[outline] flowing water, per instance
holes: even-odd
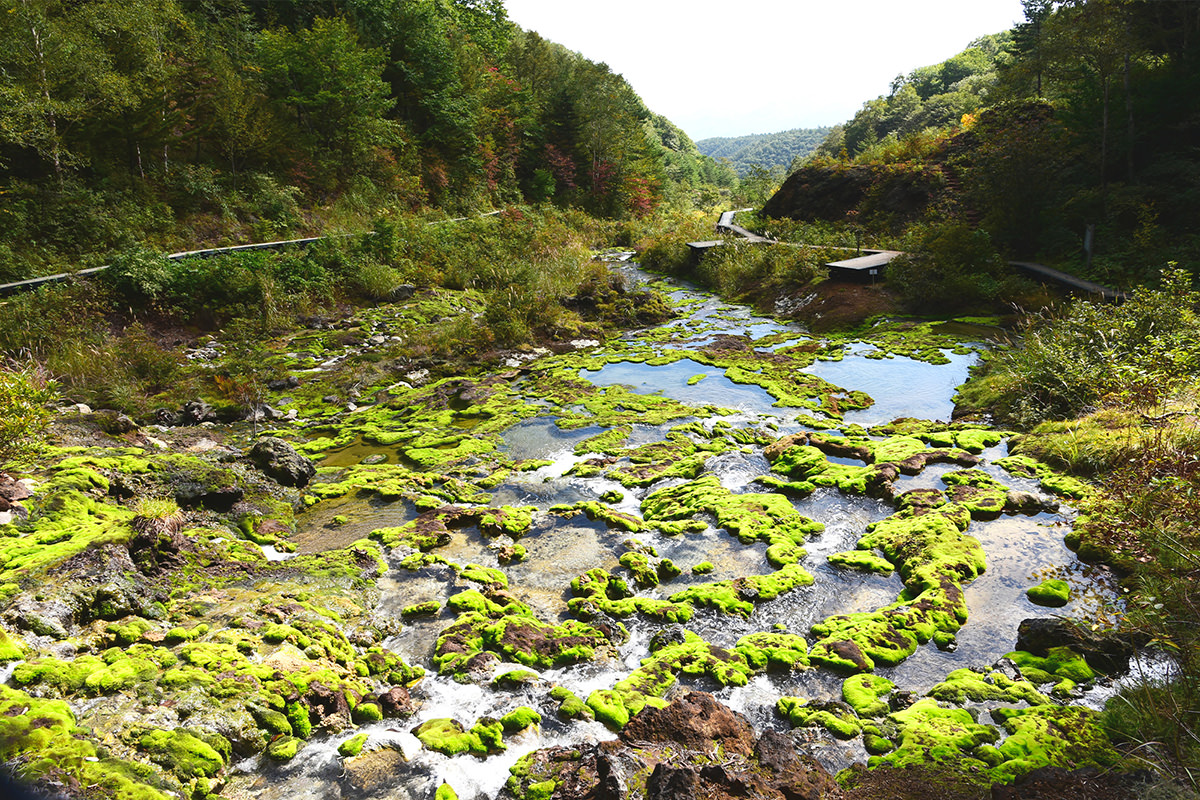
[[[355,796],[428,797],[443,780],[451,783],[461,797],[496,797],[517,757],[536,748],[613,737],[601,724],[559,721],[546,700],[546,685],[561,684],[582,698],[627,676],[648,653],[648,640],[660,625],[636,618],[623,620],[631,635],[616,659],[543,672],[538,686],[500,693],[484,685],[462,685],[432,674],[431,657],[439,632],[454,619],[445,609],[437,616],[409,621],[386,645],[431,673],[412,690],[421,705],[414,718],[364,727],[377,754],[377,773],[362,769],[348,777],[334,748],[345,736],[312,742],[288,765],[246,762],[239,767],[253,776],[250,793],[261,800]],[[1063,577],[1072,584],[1072,601],[1056,614],[1085,615],[1113,600],[1105,573],[1080,564],[1062,542],[1073,512],[1065,507],[1061,512],[972,522],[968,533],[980,539],[987,554],[987,572],[966,587],[971,616],[951,653],[927,644],[898,666],[878,671],[904,688],[922,693],[956,667],[989,665],[1014,648],[1018,622],[1047,613],[1028,601],[1024,590],[1046,577]],[[816,582],[757,606],[749,620],[700,609],[686,626],[717,646],[730,647],[744,634],[775,629],[801,633],[831,614],[875,609],[893,602],[903,588],[900,579],[831,568],[825,556],[853,548],[869,524],[895,512],[883,501],[822,489],[794,504],[800,512],[825,525],[825,531],[807,544],[804,564]],[[949,421],[956,389],[977,357],[946,352],[949,363],[937,366],[903,357],[880,358],[870,343],[850,343],[839,361],[818,361],[806,370],[844,389],[866,391],[876,402],[868,409],[846,413],[845,422],[868,426],[907,416]],[[582,518],[537,514],[534,528],[522,540],[528,560],[504,566],[513,593],[544,620],[565,620],[571,579],[596,566],[614,571],[628,535]],[[581,459],[574,446],[602,429],[560,430],[552,418],[536,418],[515,425],[504,434],[504,453],[511,459],[540,458],[551,464],[509,479],[494,490],[492,504],[532,505],[541,511],[615,491],[624,496],[611,506],[635,515],[645,494],[679,479],[632,490],[605,478],[580,478],[565,473]],[[763,388],[732,382],[721,369],[686,358],[661,366],[618,361],[580,374],[597,385],[622,385],[638,393],[661,394],[697,406],[708,404],[734,410],[719,419],[732,425],[772,426],[780,436],[803,429],[808,416],[778,406]],[[691,584],[771,572],[762,544],[745,545],[712,525],[703,532],[670,537],[647,531],[636,537],[685,570],[664,588],[640,593],[661,598]],[[499,716],[523,704],[542,712],[542,726],[506,740],[508,752],[482,760],[467,756],[451,758],[423,749],[409,731],[424,720],[451,716],[468,727],[481,716]],[[765,354],[803,337],[802,331],[681,286],[670,295],[691,313],[670,326],[696,350],[724,335],[771,339],[754,347]],[[773,712],[781,694],[824,699],[840,698],[841,676],[819,670],[755,676],[747,686],[731,689],[681,676],[680,687],[710,690],[761,728],[786,726]],[[411,504],[353,498],[319,504],[295,539],[303,550],[316,550],[359,538],[374,528],[399,525],[417,515]],[[466,586],[444,565],[415,571],[393,570],[381,582],[381,613],[398,617],[402,606],[431,599],[441,602]],[[711,457],[704,469],[734,491],[764,491],[754,480],[770,471],[759,447]],[[476,528],[464,528],[436,552],[452,562],[499,566],[496,553]],[[812,752],[833,769],[865,757],[860,745],[813,735]],[[1007,453],[1002,445],[984,452],[981,468],[1012,488],[1037,492],[1037,484],[1005,474],[991,462]],[[943,488],[940,477],[957,466],[932,466],[915,476],[901,478],[898,488]],[[386,449],[357,445],[332,455],[326,464],[344,466],[371,455],[395,458]],[[679,420],[663,425],[635,425],[626,447],[661,440]],[[354,524],[330,534],[326,522],[349,508]],[[712,562],[713,573],[694,577],[687,568],[702,561]],[[709,427],[716,421],[699,414],[695,419]],[[496,674],[520,667],[503,663]]]

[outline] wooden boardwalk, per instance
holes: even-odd
[[[1039,279],[1082,293],[1099,295],[1105,300],[1115,302],[1123,302],[1129,298],[1128,293],[1114,289],[1082,279],[1068,273],[1035,262],[1009,261],[1009,265],[1030,276]]]
[[[233,253],[258,250],[278,250],[290,247],[304,247],[326,239],[338,239],[374,235],[374,230],[363,234],[336,234],[327,236],[275,241],[224,247],[185,251],[168,254],[166,258],[173,261],[188,258],[209,258]],[[0,296],[12,295],[22,291],[31,290],[47,284],[59,282],[78,277],[86,277],[97,274],[110,267],[106,265],[77,271],[37,277],[7,284],[0,284]],[[472,217],[460,217],[443,220],[436,220],[426,224],[431,226],[437,224],[466,221]],[[480,218],[498,215],[500,210],[478,214]]]

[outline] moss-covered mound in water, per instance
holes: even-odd
[[[1038,605],[1049,607],[1059,607],[1064,606],[1070,601],[1070,586],[1066,581],[1059,579],[1048,579],[1028,589],[1026,593],[1030,601]]]
[[[719,525],[746,544],[761,540],[768,545],[767,558],[774,566],[781,567],[794,564],[806,554],[802,545],[808,538],[821,532],[825,527],[799,513],[785,496],[777,494],[748,493],[736,494],[723,487],[716,476],[706,475],[696,480],[651,493],[642,501],[641,510],[647,522],[690,520],[702,513],[712,514]]]
[[[602,568],[596,568],[572,580],[571,587],[575,597],[568,601],[568,607],[574,615],[585,621],[594,619],[598,613],[620,618],[640,613],[650,618],[668,622],[686,622],[693,616],[694,610],[691,604],[653,598],[636,596],[630,591],[624,580],[611,575]]]
[[[967,607],[962,587],[985,569],[984,553],[977,539],[963,534],[971,518],[966,508],[952,504],[921,514],[906,510],[871,525],[858,547],[881,550],[890,563],[895,564],[906,587],[896,603],[877,611],[835,615],[813,626],[812,635],[817,638],[810,653],[810,662],[849,672],[870,671],[877,665],[894,665],[910,656],[921,642],[951,638],[967,620]]]
[[[698,635],[690,631],[680,631],[680,635],[673,640],[662,644],[628,677],[616,683],[612,690],[595,690],[586,701],[597,719],[614,729],[620,729],[638,712],[647,705],[665,706],[664,696],[677,680],[677,675],[706,676],[723,685],[743,686],[754,672],[742,654],[711,645]]]

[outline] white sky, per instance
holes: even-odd
[[[1024,17],[1018,0],[604,0],[504,0],[511,21],[621,73],[653,111],[667,117],[696,140],[838,124],[851,118],[864,102],[886,93],[893,78],[921,66],[938,63],[962,50],[976,37],[1005,30]]]

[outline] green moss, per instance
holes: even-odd
[[[1096,674],[1083,657],[1067,646],[1048,649],[1046,657],[1039,657],[1023,651],[1015,651],[1004,655],[1015,663],[1024,678],[1036,685],[1067,680],[1077,683],[1087,683],[1095,679]]]
[[[996,460],[994,463],[1011,474],[1038,479],[1041,488],[1065,498],[1074,499],[1082,499],[1091,495],[1094,491],[1091,486],[1084,482],[1056,471],[1049,465],[1027,455],[1017,454]]]
[[[714,571],[714,566],[711,562],[705,561],[697,564],[692,567],[692,573],[698,575],[710,574]]]
[[[341,742],[338,747],[338,753],[345,758],[351,758],[359,755],[362,751],[369,737],[367,733],[359,733]]]
[[[308,707],[296,700],[290,700],[286,704],[284,713],[292,727],[294,735],[302,739],[308,739],[312,733],[312,724],[310,720]]]
[[[998,782],[1009,782],[1039,767],[1055,766],[1073,769],[1088,767],[1106,768],[1117,765],[1122,759],[1113,748],[1099,721],[1099,714],[1089,709],[1077,706],[1042,705],[1025,709],[996,708],[992,712],[993,718],[1003,726],[1008,735],[998,747],[1005,760],[992,771],[992,778]]]
[[[455,720],[447,718],[437,718],[426,721],[411,731],[426,748],[451,756],[471,753],[480,757],[485,757],[490,753],[503,751],[505,747],[502,740],[503,729],[500,721],[482,717],[468,732]]]
[[[186,779],[200,776],[211,777],[219,773],[225,767],[225,761],[219,752],[200,738],[181,728],[172,731],[154,730],[142,735],[138,741],[139,748],[147,753],[151,759],[173,772],[182,779]]]
[[[502,717],[500,721],[505,733],[516,733],[541,723],[541,715],[529,707],[521,706]]]
[[[968,711],[958,708],[943,708],[933,698],[924,698],[906,709],[890,714],[887,719],[896,726],[895,749],[886,755],[870,757],[868,764],[872,767],[887,765],[900,768],[910,765],[935,765],[966,772],[970,769],[972,760],[967,756],[979,746],[996,741],[1000,736],[995,728],[977,723]]]
[[[947,473],[941,479],[949,488],[947,492],[951,501],[968,510],[972,517],[978,519],[990,519],[999,516],[1004,510],[1009,489],[981,470],[970,469]]]
[[[602,568],[596,568],[572,580],[571,585],[575,597],[568,601],[568,607],[574,615],[586,621],[601,613],[615,617],[627,617],[638,613],[659,621],[686,622],[692,618],[694,611],[691,605],[653,598],[632,596],[624,586],[624,581],[614,577]]]
[[[659,577],[656,569],[651,566],[647,555],[640,552],[626,552],[621,555],[619,559],[620,564],[630,570],[637,585],[641,588],[653,588],[659,585]]]
[[[437,614],[441,608],[441,603],[431,600],[406,606],[401,609],[401,617],[408,618],[418,616],[425,616]]]
[[[751,614],[755,603],[769,601],[792,589],[813,584],[813,577],[799,565],[792,563],[773,573],[705,584],[696,584],[670,596],[670,600],[675,603],[687,603],[716,609],[725,613],[735,614],[748,618]]]
[[[692,631],[683,631],[683,641],[662,646],[647,659],[643,659],[638,669],[616,684],[611,690],[598,690],[589,695],[587,702],[598,720],[615,729],[623,727],[629,719],[647,705],[663,706],[666,702],[661,699],[675,683],[679,674],[708,677],[722,685],[743,686],[754,671],[740,652],[726,650],[710,644]]]
[[[776,706],[778,713],[788,719],[793,727],[809,727],[818,726],[823,727],[836,737],[842,739],[855,738],[861,731],[861,726],[857,718],[850,710],[835,704],[811,704],[805,699],[785,696],[778,700]]]
[[[871,552],[862,550],[855,550],[831,554],[827,558],[828,562],[835,566],[883,575],[890,575],[895,569],[891,562],[881,556]]]
[[[1060,607],[1066,605],[1070,598],[1070,586],[1066,581],[1059,579],[1047,579],[1041,583],[1028,589],[1026,594],[1030,601],[1038,605],[1050,607]]]
[[[803,637],[792,634],[772,632],[759,632],[744,636],[735,644],[734,651],[743,657],[751,668],[757,671],[766,669],[781,670],[801,669],[808,666],[808,643]]]
[[[282,736],[272,741],[268,746],[266,750],[266,756],[272,760],[281,762],[288,761],[295,757],[298,751],[303,745],[303,740],[289,736]]]
[[[442,783],[436,791],[434,800],[458,800],[458,796],[454,789],[447,783]]]
[[[267,732],[275,736],[291,736],[293,732],[292,726],[286,715],[274,709],[251,703],[246,706],[258,725]]]
[[[720,525],[745,544],[761,541],[768,545],[767,559],[777,567],[792,565],[804,556],[803,541],[823,531],[824,526],[800,514],[786,497],[778,494],[734,493],[723,487],[715,475],[706,475],[696,480],[651,493],[642,501],[641,510],[646,521],[670,521],[691,520],[701,513],[711,513]]]
[[[935,685],[929,692],[929,696],[961,705],[969,700],[977,702],[993,701],[1011,703],[1025,702],[1031,705],[1038,705],[1050,702],[1048,698],[1039,692],[1033,684],[1026,680],[1014,681],[998,671],[981,672],[970,669],[958,669],[951,672],[945,680]]]
[[[549,696],[560,704],[556,713],[563,719],[576,719],[593,720],[595,716],[591,708],[582,700],[565,687],[557,686],[551,689]]]
[[[904,510],[868,527],[868,532],[857,544],[862,549],[878,548],[897,567],[906,588],[896,603],[877,611],[837,615],[813,626],[812,633],[817,639],[809,655],[812,662],[843,671],[871,671],[876,664],[895,665],[912,654],[917,646],[939,634],[953,635],[967,619],[967,606],[961,585],[979,575],[985,567],[983,550],[976,539],[962,534],[969,523],[969,511],[955,503],[922,514]]]
[[[628,438],[632,431],[631,426],[618,426],[586,439],[578,443],[574,449],[574,453],[580,456],[590,453],[595,453],[613,456],[620,456],[624,449],[623,445]]]
[[[861,674],[844,679],[842,686],[842,695],[844,700],[856,713],[859,717],[880,717],[888,711],[888,705],[882,698],[888,694],[895,688],[895,684],[889,680],[880,676]]]

